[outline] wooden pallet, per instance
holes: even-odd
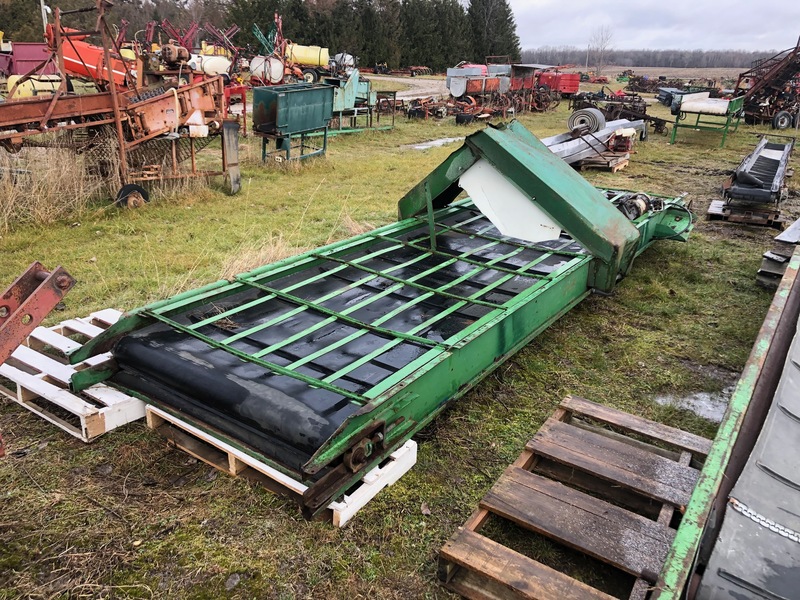
[[[271,491],[292,497],[301,497],[308,487],[272,467],[239,448],[233,446],[209,433],[210,428],[206,425],[201,429],[186,418],[181,418],[149,404],[146,408],[146,419],[148,427],[165,437],[171,445],[177,447],[198,459],[230,475],[244,477],[259,483]],[[334,526],[343,527],[362,508],[384,488],[395,483],[417,462],[417,443],[410,439],[389,457],[386,462],[365,475],[356,488],[337,501],[330,504],[328,514]]]
[[[712,444],[709,440],[576,397],[567,397],[531,440],[524,451],[483,498],[478,509],[440,551],[438,576],[441,584],[469,599],[501,599],[556,600],[581,599],[607,600],[613,597],[478,533],[490,519],[503,519],[606,563],[632,581],[627,598],[644,600],[658,577],[675,534],[680,513],[689,500],[699,473],[696,462],[705,458]]]
[[[710,203],[707,213],[707,220],[722,220],[734,223],[763,226],[779,229],[783,229],[788,220],[785,216],[781,215],[781,210],[773,205],[741,205],[728,203],[722,200],[715,200]]]
[[[144,416],[144,402],[102,383],[93,385],[80,394],[72,393],[69,389],[70,377],[77,371],[109,361],[110,354],[98,355],[75,365],[69,365],[65,356],[85,343],[72,338],[81,337],[84,341],[94,338],[119,319],[122,313],[111,308],[93,313],[86,318],[70,319],[50,328],[38,327],[0,368],[0,378],[8,380],[9,386],[0,381],[0,393],[85,442],[91,442],[100,435]]]
[[[613,173],[615,173],[629,165],[629,153],[622,155],[603,155],[582,160],[575,164],[581,171],[585,171],[590,168],[607,170]]]

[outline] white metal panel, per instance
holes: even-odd
[[[537,205],[534,198],[528,197],[488,162],[484,159],[480,159],[460,177],[459,183],[482,213],[493,223],[502,234],[534,243],[558,238],[563,228]]]

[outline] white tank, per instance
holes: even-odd
[[[223,56],[208,56],[193,54],[191,57],[190,67],[203,72],[207,75],[214,76],[228,73],[231,63],[229,59]]]
[[[250,69],[251,77],[256,77],[262,81],[273,85],[282,82],[284,75],[284,64],[277,56],[255,56],[250,62]]]

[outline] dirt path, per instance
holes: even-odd
[[[368,75],[369,79],[378,79],[402,84],[410,87],[410,89],[397,92],[397,99],[410,99],[422,97],[432,96],[448,95],[445,79],[433,79],[417,77],[395,77]]]

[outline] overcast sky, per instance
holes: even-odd
[[[515,15],[522,48],[565,45],[585,47],[593,30],[604,24],[613,28],[613,48],[688,49],[706,49],[781,50],[795,46],[800,32],[800,2],[793,0],[644,0],[611,1],[606,0],[510,0]]]

